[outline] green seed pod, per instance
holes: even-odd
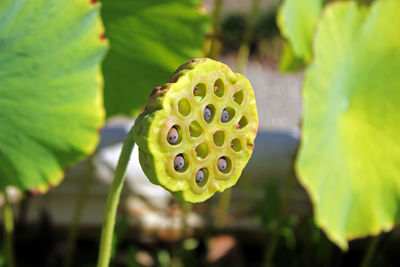
[[[248,80],[240,74],[235,74],[225,64],[206,58],[191,60],[180,67],[173,75],[168,83],[153,90],[145,110],[137,119],[134,126],[134,136],[139,149],[139,160],[144,172],[151,182],[162,186],[179,199],[191,202],[200,202],[209,198],[217,191],[221,192],[235,184],[240,176],[252,153],[258,126],[258,118],[254,93]]]

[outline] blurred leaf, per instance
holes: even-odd
[[[296,243],[295,232],[293,228],[291,227],[282,227],[280,231],[280,234],[284,239],[286,247],[290,250],[294,250],[296,247]]]
[[[159,250],[157,255],[160,267],[166,267],[171,266],[171,259],[169,254],[167,250],[163,249]]]
[[[256,203],[256,210],[258,215],[261,219],[261,223],[266,226],[267,230],[274,230],[276,227],[281,206],[281,198],[280,189],[275,179],[270,179],[265,182],[264,189],[263,197],[260,201]]]
[[[399,212],[400,182],[400,144],[399,140],[400,124],[400,1],[392,0],[382,0],[374,3],[371,8],[360,6],[353,2],[340,2],[329,5],[319,26],[315,49],[315,60],[306,73],[304,88],[304,113],[302,143],[297,165],[297,170],[300,180],[308,191],[314,204],[316,224],[325,230],[330,239],[344,249],[348,249],[347,240],[390,230],[394,225],[396,216]]]
[[[192,250],[196,249],[199,245],[199,243],[197,239],[193,238],[188,238],[184,240],[183,243],[182,247],[186,250]]]
[[[106,49],[106,42],[100,37],[104,30],[99,19],[99,5],[90,3],[90,1],[67,0],[49,1],[42,0],[24,1],[2,0],[0,6],[0,190],[10,185],[23,189],[33,189],[37,192],[44,192],[51,186],[57,185],[63,177],[63,168],[76,162],[93,152],[98,142],[98,129],[102,126],[104,119],[101,90],[100,62]]]
[[[138,252],[138,248],[135,246],[130,246],[127,253],[127,266],[130,267],[138,267],[141,265],[137,262],[136,257],[136,256]]]
[[[280,8],[278,12],[277,23],[282,35],[287,39],[295,55],[308,63],[312,60],[312,45],[315,29],[322,11],[323,0],[305,0],[301,1],[297,0],[285,0]]]
[[[284,44],[282,54],[280,60],[279,66],[279,70],[282,72],[296,72],[302,69],[305,65],[304,61],[300,58],[296,57],[296,56],[293,51],[292,48],[288,43],[287,40]]]
[[[0,246],[0,267],[2,267],[6,265],[6,257],[2,246]]]
[[[187,0],[170,1],[160,0],[134,1],[130,0],[103,0],[102,14],[106,29],[106,34],[111,44],[111,48],[103,64],[103,71],[105,79],[105,106],[108,117],[118,114],[124,114],[130,116],[136,115],[146,103],[153,88],[165,83],[173,72],[183,63],[192,58],[203,56],[202,49],[209,20],[201,11],[199,5],[201,1]]]

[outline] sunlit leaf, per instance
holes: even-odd
[[[23,189],[31,189],[42,193],[62,180],[63,168],[76,162],[93,151],[98,141],[97,129],[102,126],[104,114],[102,102],[100,63],[106,48],[106,41],[100,38],[104,30],[100,21],[99,5],[90,1],[70,0],[47,1],[43,0],[28,1],[12,0],[1,0],[0,5],[0,190],[10,185]]]
[[[283,46],[283,51],[282,51],[280,60],[279,65],[279,70],[282,72],[293,72],[300,71],[305,65],[304,61],[296,56],[293,51],[291,46],[286,41]]]
[[[157,0],[134,1],[130,0],[103,0],[102,14],[106,29],[106,34],[111,44],[111,48],[103,64],[103,71],[105,78],[105,105],[108,117],[118,114],[124,114],[130,116],[136,115],[146,103],[147,99],[153,88],[162,84],[169,79],[172,72],[184,62],[192,58],[202,56],[204,39],[208,24],[208,19],[199,8],[200,1],[188,0],[171,1]]]
[[[399,213],[400,185],[400,144],[399,140],[400,126],[400,0],[382,0],[374,3],[371,7],[360,6],[353,2],[339,2],[329,5],[318,28],[315,50],[315,61],[306,73],[304,89],[304,114],[302,143],[297,165],[299,177],[311,196],[315,206],[316,223],[323,228],[331,239],[344,249],[347,249],[347,240],[390,230],[393,226]]]
[[[277,19],[277,23],[283,36],[287,39],[294,52],[294,55],[308,63],[311,61],[312,55],[312,45],[315,29],[322,11],[323,0],[285,0],[279,10]]]

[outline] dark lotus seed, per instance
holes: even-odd
[[[205,121],[209,121],[211,117],[211,112],[210,108],[206,107],[203,112],[203,116]]]
[[[170,144],[176,144],[178,140],[179,136],[178,130],[174,127],[172,127],[169,131],[167,135],[167,139]]]
[[[223,122],[227,122],[229,118],[229,114],[227,110],[225,108],[222,112],[221,117],[221,121]]]
[[[198,183],[202,182],[202,181],[204,178],[204,174],[203,170],[199,170],[196,174],[195,179],[196,183]]]
[[[227,162],[225,158],[220,158],[219,160],[218,158],[217,166],[219,171],[223,172],[227,167]]]
[[[180,170],[184,167],[185,161],[183,156],[181,155],[177,155],[174,160],[174,168],[176,171]]]
[[[197,93],[198,89],[198,87],[196,85],[193,90],[194,93]]]

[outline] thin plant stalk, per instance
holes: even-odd
[[[294,186],[296,180],[295,176],[294,171],[289,176],[285,184],[283,195],[282,203],[280,208],[276,226],[274,230],[271,238],[266,248],[264,261],[263,266],[266,267],[270,267],[275,255],[276,250],[278,245],[279,237],[279,233],[283,222],[286,216],[289,203],[291,194],[292,194]]]
[[[260,6],[260,0],[253,0],[252,2],[252,6],[246,29],[244,35],[244,39],[239,49],[237,61],[237,71],[241,73],[243,73],[247,65],[250,53],[250,45],[251,39],[254,34],[255,29],[259,16],[261,4]]]
[[[64,267],[70,267],[72,263],[78,232],[79,227],[84,207],[87,201],[90,189],[93,182],[94,176],[94,156],[92,155],[88,160],[88,168],[85,176],[80,186],[78,195],[74,209],[73,215],[67,239],[66,246],[65,258],[64,263]]]
[[[247,63],[249,55],[249,44],[257,21],[260,5],[260,0],[253,0],[252,5],[252,9],[250,14],[249,22],[246,28],[244,40],[240,47],[238,56],[237,65],[237,72],[243,73],[245,67]],[[217,229],[222,229],[226,223],[226,216],[228,212],[230,204],[231,198],[231,189],[228,189],[222,194],[219,200],[219,211],[222,217],[216,221],[216,225]]]
[[[6,255],[7,259],[6,259],[8,267],[16,267],[15,263],[14,242],[13,238],[14,226],[14,220],[12,207],[8,199],[7,193],[5,189],[4,191],[4,204],[3,208],[4,228],[4,244],[6,252]]]
[[[209,51],[207,55],[207,57],[214,59],[215,59],[219,56],[219,52],[221,47],[221,40],[220,42],[221,30],[220,24],[221,18],[221,13],[223,4],[223,0],[215,0],[214,3],[212,18],[212,23],[213,29],[211,43]]]
[[[377,247],[382,237],[382,235],[378,235],[373,237],[369,244],[366,252],[360,266],[363,267],[368,267],[371,265],[371,261],[375,253]]]
[[[125,175],[126,171],[131,155],[133,148],[135,143],[133,135],[133,128],[131,128],[123,144],[122,150],[120,155],[113,179],[107,199],[106,210],[104,215],[104,219],[100,244],[100,248],[97,267],[105,267],[109,266],[110,259],[111,253],[114,228],[116,219],[117,209],[119,202],[121,193],[125,179]]]
[[[187,202],[182,202],[181,207],[182,213],[181,222],[180,243],[178,247],[177,246],[173,246],[173,248],[171,252],[171,267],[176,267],[183,266],[182,260],[184,255],[184,250],[183,245],[188,235],[188,228],[187,217],[188,215],[191,211],[193,206],[192,204]]]
[[[218,208],[219,214],[218,219],[216,223],[216,228],[222,231],[225,226],[227,221],[227,215],[229,211],[230,204],[231,198],[232,189],[228,189],[224,191],[220,196],[218,204]]]
[[[253,0],[252,5],[252,9],[250,13],[249,22],[246,28],[244,40],[240,47],[238,56],[237,69],[238,72],[243,73],[245,67],[247,63],[249,55],[249,45],[251,37],[253,34],[254,28],[256,24],[260,7],[260,0]],[[231,196],[231,189],[228,189],[222,194],[219,200],[219,204],[218,204],[220,215],[221,213],[222,218],[218,219],[216,223],[217,229],[222,229],[226,223],[226,216],[228,212],[230,206]]]
[[[245,67],[247,63],[249,55],[249,44],[254,31],[254,28],[256,24],[260,7],[260,0],[253,0],[252,5],[252,9],[250,13],[249,22],[246,28],[244,40],[240,47],[238,56],[237,65],[237,72],[243,73]],[[226,222],[226,215],[229,209],[231,198],[231,189],[228,189],[222,194],[219,200],[219,210],[222,216],[222,218],[217,221],[216,225],[217,229],[222,229]]]
[[[188,230],[188,225],[187,221],[188,215],[192,210],[193,205],[191,203],[185,202],[181,204],[182,206],[182,215],[181,226],[182,224],[181,233],[181,240],[185,240],[187,236]]]

